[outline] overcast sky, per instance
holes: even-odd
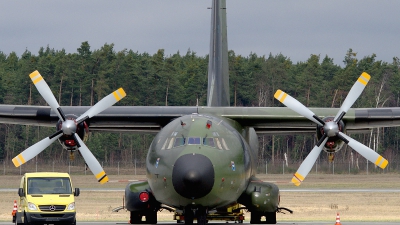
[[[189,48],[199,56],[208,55],[209,45],[211,10],[206,8],[211,7],[211,0],[192,1],[184,0],[154,1],[113,1],[95,0],[73,1],[47,0],[0,1],[0,51],[7,54],[14,51],[20,56],[26,49],[37,55],[39,48],[48,46],[57,50],[65,49],[69,53],[75,53],[83,41],[88,41],[92,50],[98,49],[106,43],[113,44],[116,51],[126,49],[153,54],[159,49],[163,48],[168,56],[177,52],[185,54]],[[375,53],[378,59],[391,63],[394,56],[400,57],[400,1],[390,0],[365,0],[361,1],[343,0],[287,0],[283,1],[261,0],[227,0],[228,40],[228,48],[243,56],[247,56],[252,52],[258,55],[281,54],[290,58],[294,63],[307,60],[311,54],[321,54],[321,59],[327,55],[334,59],[335,63],[341,65],[347,50],[351,47],[359,59]]]

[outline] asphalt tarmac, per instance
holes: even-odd
[[[397,222],[341,222],[342,225],[399,225],[399,223]],[[276,224],[285,225],[334,225],[335,221],[331,222],[279,222]],[[77,225],[120,225],[124,224],[128,225],[128,223],[120,222],[81,222],[77,221]],[[168,225],[178,225],[177,223],[167,222],[160,222],[157,224]],[[0,225],[14,225],[13,223],[9,222],[0,222]],[[224,222],[220,222],[218,223],[207,223],[210,225],[214,225],[228,224]],[[241,225],[249,225],[249,223],[244,223]],[[230,222],[229,224],[235,224],[234,222]],[[179,225],[184,225],[183,223],[179,223]]]
[[[364,192],[385,193],[399,193],[400,189],[280,189],[280,192],[344,192],[348,193],[353,192]],[[79,190],[84,191],[98,191],[105,192],[109,191],[111,192],[116,191],[120,192],[125,190],[124,189],[118,188],[112,189],[92,188],[82,188]],[[16,192],[19,190],[17,189],[12,188],[14,189],[7,188],[9,189],[0,189],[0,192]]]
[[[282,192],[293,192],[291,191],[301,192],[358,192],[400,192],[400,189],[299,189],[295,190],[289,189],[283,189]],[[399,225],[399,222],[349,222],[341,221],[341,225]],[[336,221],[320,222],[279,222],[276,224],[285,225],[334,225]],[[124,224],[128,225],[128,222],[106,222],[102,221],[94,222],[81,222],[77,221],[77,225],[120,225]],[[82,189],[88,191],[122,191],[119,189]],[[165,221],[157,223],[164,225],[185,225],[182,223],[174,223],[174,221],[167,222],[163,222]],[[227,222],[211,221],[209,225],[227,224]],[[0,225],[15,225],[11,222],[0,222]],[[5,191],[16,191],[16,189],[0,189],[0,192]],[[246,221],[241,225],[250,225]],[[229,224],[236,224],[233,222],[229,222]]]

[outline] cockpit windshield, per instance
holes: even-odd
[[[189,137],[188,140],[188,145],[200,145],[201,142],[200,141],[201,138],[199,137]]]
[[[28,178],[28,182],[27,186],[28,192],[27,194],[72,194],[71,186],[69,178],[65,177],[52,177],[48,178],[48,177],[44,178],[37,177],[33,178]]]
[[[202,145],[211,147],[222,150],[229,150],[229,148],[224,138],[218,137],[174,137],[170,138],[167,138],[164,143],[161,149],[163,150],[167,150],[187,145]]]
[[[174,146],[172,147],[176,147],[180,146],[185,145],[185,138],[183,137],[177,137],[175,140]]]
[[[204,138],[203,141],[203,145],[212,147],[216,147],[215,146],[214,138],[210,137],[212,138]]]

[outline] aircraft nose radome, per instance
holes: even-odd
[[[186,198],[195,199],[203,197],[207,195],[211,191],[214,184],[214,171],[213,166],[209,158],[203,155],[199,154],[188,154],[182,156],[178,158],[174,165],[173,170],[172,177],[172,181],[175,191],[182,196]]]

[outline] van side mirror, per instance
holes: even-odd
[[[79,196],[80,194],[80,189],[79,188],[75,188],[74,195],[75,196]]]
[[[21,197],[25,196],[25,194],[23,188],[19,188],[18,191],[18,195]]]

